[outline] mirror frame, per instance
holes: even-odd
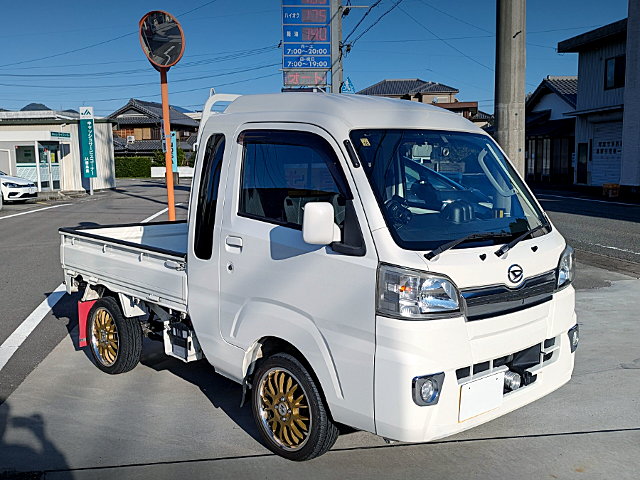
[[[184,32],[181,26],[176,17],[169,13],[165,11],[159,10],[155,10],[147,13],[143,16],[139,23],[139,38],[142,49],[145,55],[152,65],[157,68],[161,69],[163,68],[168,69],[172,66],[176,65],[182,57],[184,53],[185,47],[185,37]],[[152,59],[145,49],[145,45],[142,36],[142,31],[143,25],[146,19],[151,15],[156,13],[160,13],[169,16],[173,18],[180,32],[181,38],[182,48],[180,54],[174,62],[170,64],[161,65],[152,60]]]

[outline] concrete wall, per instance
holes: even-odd
[[[623,147],[621,173],[621,185],[640,186],[640,0],[629,0],[629,13],[627,27],[627,42],[626,71],[624,99],[625,106],[624,113],[623,140]]]
[[[535,112],[547,110],[551,110],[550,120],[563,119],[569,118],[562,114],[576,110],[572,107],[555,93],[550,93],[543,96],[532,110],[532,112]]]

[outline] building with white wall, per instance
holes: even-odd
[[[82,177],[82,172],[79,129],[79,114],[74,112],[40,111],[0,112],[0,170],[10,175],[22,177],[34,182],[38,187],[38,191],[80,191],[89,189],[88,180]],[[115,169],[112,127],[113,121],[106,119],[95,119],[95,138],[97,177],[93,179],[93,189],[115,188]]]

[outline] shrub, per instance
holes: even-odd
[[[152,161],[151,157],[115,157],[115,168],[116,178],[151,178],[151,167]]]
[[[154,151],[154,156],[152,160],[152,166],[162,167],[166,167],[165,153],[159,150]],[[177,166],[193,166],[193,162],[186,158],[184,149],[178,148],[177,151]]]

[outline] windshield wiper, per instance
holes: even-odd
[[[542,224],[529,230],[518,237],[509,243],[504,245],[499,249],[494,252],[496,256],[500,257],[510,250],[517,244],[528,236],[544,228],[550,227],[550,223],[546,222]]]
[[[427,260],[431,260],[436,256],[445,251],[453,248],[460,244],[470,240],[485,240],[489,239],[507,237],[511,236],[511,234],[506,232],[486,232],[482,233],[474,233],[441,245],[432,251],[424,255]]]

